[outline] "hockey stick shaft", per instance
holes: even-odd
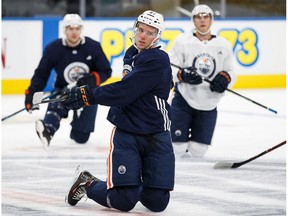
[[[7,116],[2,118],[1,121],[5,121],[5,120],[10,118],[21,112],[26,110],[26,108],[23,108]],[[55,93],[52,94],[47,96],[48,97],[43,98],[46,99],[53,97],[59,93],[58,91],[57,94]]]
[[[69,96],[67,95],[65,95],[59,98],[57,98],[45,100],[44,99],[39,102],[38,102],[33,105],[48,103],[53,103],[62,102],[66,100]]]
[[[230,89],[226,88],[227,91],[232,93],[236,95],[253,103],[274,113],[277,114],[277,111],[264,105],[257,102],[251,99],[236,92]],[[180,68],[182,67],[176,65],[172,63],[171,62],[171,66],[175,67],[181,70],[185,69],[184,68]],[[204,78],[202,77],[204,81],[209,82],[207,83],[211,83],[211,81],[206,78]]]
[[[7,116],[2,118],[1,121],[3,121],[21,112],[25,110],[27,108],[23,108]]]
[[[236,168],[248,163],[268,153],[276,149],[285,144],[286,144],[286,140],[282,142],[264,151],[259,154],[244,161],[240,162],[232,163],[234,164],[230,167],[232,168]]]
[[[176,9],[177,11],[189,17],[193,18],[191,11],[189,11],[181,7],[177,6]],[[199,5],[199,0],[194,0],[194,4],[195,6]]]
[[[62,95],[58,98],[54,98],[49,100],[45,100],[45,98],[43,99],[44,92],[35,92],[33,96],[33,105],[36,105],[46,103],[52,103],[61,102],[65,101],[68,97],[68,95]],[[57,92],[58,93],[53,96],[55,96],[61,93],[63,94],[67,89],[71,89],[72,87],[76,86],[77,82],[76,81],[72,83],[71,83],[68,85],[63,89]],[[51,96],[50,98],[52,98]]]
[[[192,17],[192,13],[189,11],[181,7],[176,7],[176,10],[185,15],[189,17]]]
[[[23,108],[7,116],[2,118],[1,121],[5,121],[5,120],[10,118],[23,111],[27,109],[25,108]],[[63,91],[61,90],[55,92],[54,93],[49,95],[44,98],[43,99],[43,100],[54,97]],[[68,87],[65,88],[71,88],[76,85],[77,82],[75,82],[77,81],[73,82],[66,86]]]
[[[237,168],[254,160],[276,149],[285,144],[286,144],[286,140],[282,142],[264,151],[259,154],[252,157],[246,160],[239,162],[219,162],[214,165],[214,169],[226,169]]]

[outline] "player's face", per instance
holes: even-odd
[[[211,16],[209,14],[205,13],[201,13],[196,15],[195,14],[193,21],[194,19],[194,24],[197,29],[201,32],[207,32],[211,25],[212,21]]]
[[[141,23],[139,23],[137,28],[136,31],[136,38],[135,36],[136,41],[136,45],[140,50],[144,50],[149,47],[154,39],[156,38],[157,34],[157,29],[151,26]]]
[[[69,45],[71,46],[76,45],[78,44],[80,40],[81,30],[82,30],[81,26],[77,26],[73,27],[71,26],[67,26],[65,31],[68,44]]]

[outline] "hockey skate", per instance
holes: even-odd
[[[43,147],[45,150],[48,146],[49,147],[50,142],[52,138],[52,137],[49,131],[46,127],[43,120],[37,120],[35,124],[35,126],[36,132],[43,145]]]
[[[75,206],[86,194],[86,189],[91,183],[95,181],[98,182],[99,180],[99,179],[95,177],[90,173],[87,171],[85,170],[81,172],[75,180],[66,197],[65,200],[69,204],[73,206]],[[77,173],[77,170],[79,174],[79,166],[76,171]]]

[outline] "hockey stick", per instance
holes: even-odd
[[[25,108],[23,108],[7,116],[2,118],[1,121],[5,121],[5,120],[10,118],[23,111],[27,109]],[[49,95],[44,98],[42,98],[43,100],[48,99],[54,97],[60,93],[62,91],[60,90],[53,93],[54,94]],[[71,88],[76,85],[77,82],[74,82],[68,85],[67,86],[66,88]]]
[[[2,118],[1,121],[3,121],[11,117],[12,117],[17,114],[27,109],[25,108],[23,108],[7,116]],[[55,96],[60,93],[58,92],[56,92],[52,94],[45,97],[44,99],[47,99]]]
[[[193,18],[192,13],[192,12],[187,10],[184,8],[177,6],[176,5],[176,10],[181,13],[189,17]],[[199,5],[199,0],[194,0],[194,4],[195,6]],[[218,16],[219,15],[219,11],[214,11],[214,16]]]
[[[7,116],[2,118],[1,121],[3,121],[21,112],[27,109],[25,108],[23,108]]]
[[[277,114],[277,111],[264,105],[259,103],[236,92],[230,89],[226,88],[226,91],[230,92],[247,100],[263,108],[267,109],[267,110],[272,112],[276,114]],[[172,63],[171,62],[171,66],[175,67],[181,70],[183,70],[186,68],[181,68],[181,67],[176,65]],[[202,77],[203,80],[211,84],[211,81],[209,79]]]
[[[182,13],[187,16],[192,18],[192,13],[189,11],[181,7],[177,6],[176,9],[178,12]],[[199,0],[194,0],[194,4],[195,6],[199,5]]]
[[[46,103],[51,103],[62,102],[66,100],[69,96],[67,95],[63,95],[58,98],[55,98],[46,100],[47,97],[43,98],[44,94],[44,92],[36,92],[33,94],[33,98],[32,102],[34,106],[35,105]],[[76,83],[76,81],[72,83],[70,83],[70,84],[66,86],[64,90],[59,91],[58,94],[61,93],[65,92],[65,89],[70,89],[71,88],[75,86],[76,86],[77,81]]]
[[[187,16],[190,17],[192,17],[192,13],[189,11],[181,7],[177,6],[176,9],[178,12],[182,13]]]
[[[47,103],[51,103],[62,102],[66,100],[69,96],[67,95],[62,96],[58,98],[51,99],[45,100],[47,99],[43,99],[44,93],[45,92],[35,92],[33,96],[33,105],[35,105]]]
[[[286,144],[286,140],[266,150],[259,154],[244,161],[240,162],[217,162],[214,166],[213,168],[216,169],[224,169],[237,168],[254,160],[260,157],[285,144]]]

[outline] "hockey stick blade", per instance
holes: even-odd
[[[51,99],[47,100],[43,100],[38,104],[48,103],[52,103],[63,102],[68,99],[69,95],[64,95],[59,98]]]
[[[59,98],[52,99],[46,100],[42,100],[40,104],[47,103],[52,103],[63,102],[68,99],[69,95],[64,95]]]
[[[227,169],[236,168],[242,165],[241,163],[237,162],[217,162],[214,166],[213,168],[216,169]]]
[[[35,92],[33,95],[33,100],[32,101],[33,105],[40,104],[43,99],[44,93],[45,92]]]
[[[286,140],[282,142],[264,151],[259,154],[244,161],[238,162],[217,162],[214,166],[213,168],[216,169],[226,169],[237,168],[256,159],[268,153],[277,148],[278,148],[283,145],[286,144]]]
[[[58,98],[50,99],[47,100],[43,99],[44,92],[35,92],[33,96],[33,105],[41,104],[45,103],[49,103],[62,102],[66,100],[69,96],[67,95],[63,95],[63,96]]]

